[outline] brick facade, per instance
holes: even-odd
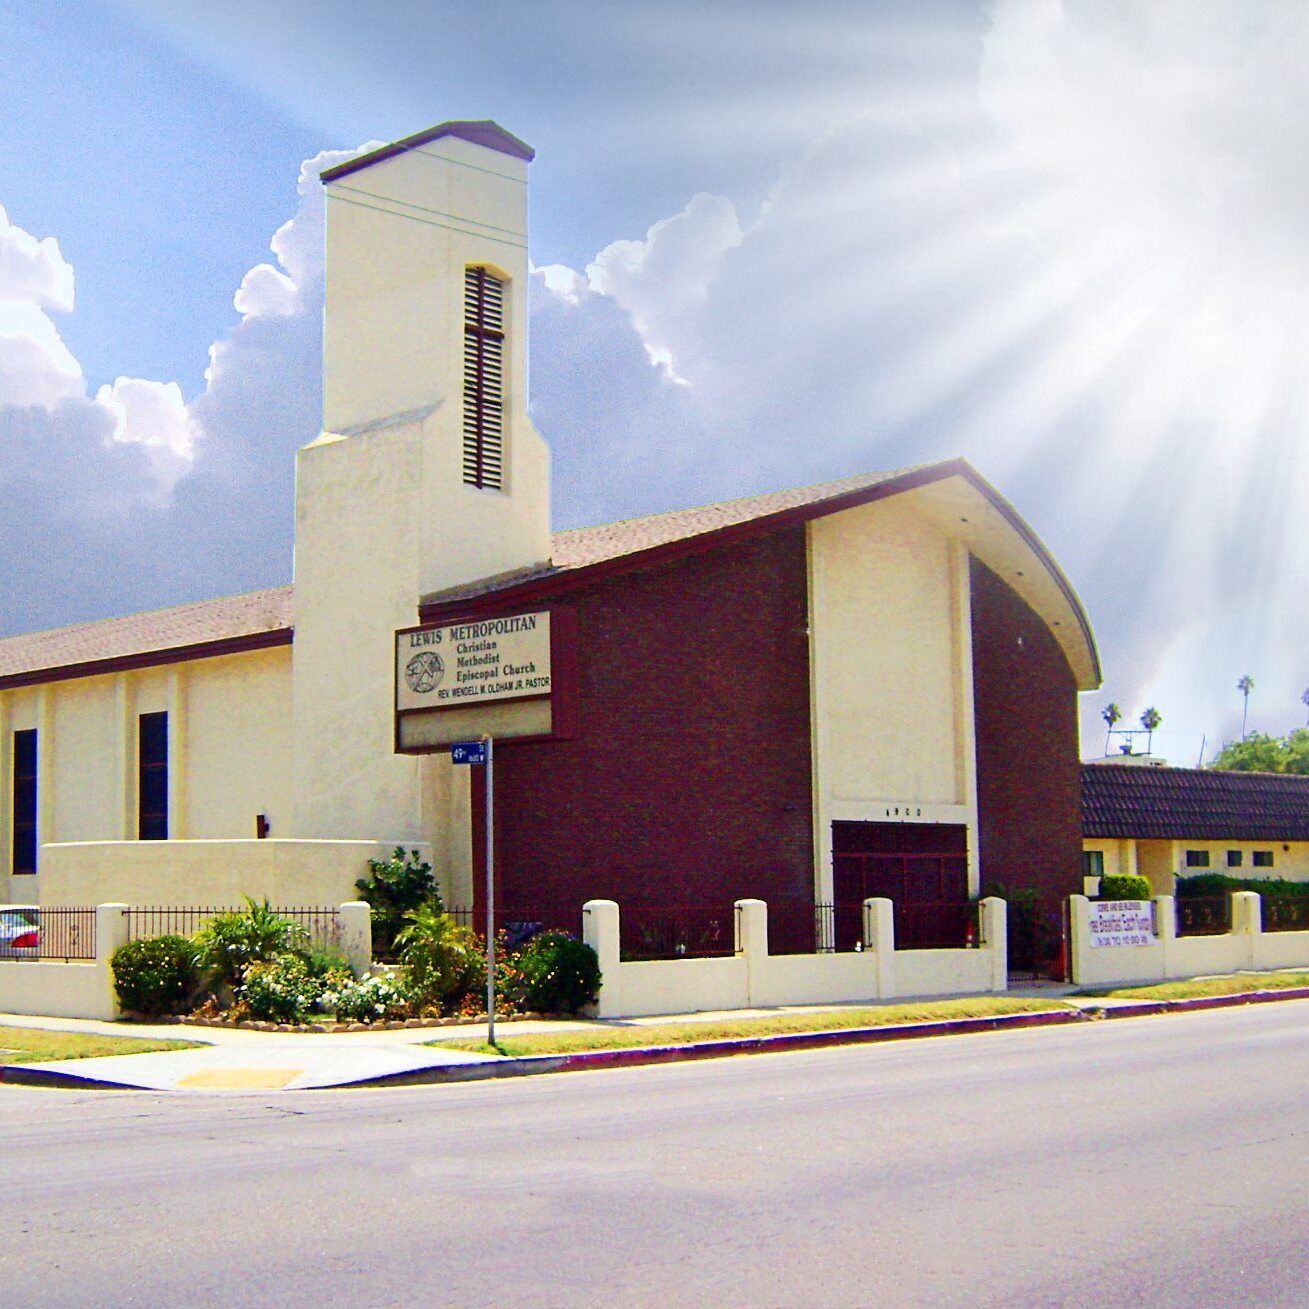
[[[496,756],[498,900],[508,911],[606,897],[625,903],[729,905],[738,897],[757,896],[773,901],[811,901],[813,870],[805,528],[797,526],[572,590],[555,603],[576,613],[579,691],[573,739],[501,745]],[[480,779],[475,782],[475,851],[481,850]]]
[[[1023,886],[1061,896],[1080,891],[1080,777],[1076,682],[1060,647],[1042,619],[995,573],[975,559],[972,564],[972,615],[980,854],[983,889]]]

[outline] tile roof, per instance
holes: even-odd
[[[86,675],[151,656],[151,662],[167,662],[157,656],[186,651],[221,653],[228,643],[249,648],[289,641],[292,624],[292,587],[282,587],[7,638],[0,641],[0,687],[53,679],[51,671],[66,676]]]
[[[1309,840],[1309,776],[1128,765],[1107,762],[1082,765],[1083,836],[1089,839],[1118,837],[1207,840]]]
[[[941,465],[918,465],[890,471],[860,475],[818,484],[557,533],[553,535],[551,563],[444,590],[422,598],[422,605],[443,604],[474,598],[670,545],[799,509],[815,507],[886,484]]]

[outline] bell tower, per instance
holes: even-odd
[[[527,173],[533,150],[493,122],[447,122],[324,171],[327,221],[323,433],[298,455],[293,668],[294,762],[298,836],[419,840],[425,837],[417,761],[392,753],[392,632],[416,622],[423,597],[456,585],[544,564],[550,553],[548,450],[527,416]]]

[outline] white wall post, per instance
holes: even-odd
[[[109,963],[114,952],[129,941],[128,905],[118,903],[105,903],[95,907],[95,965],[102,973],[104,989],[104,1013],[89,1016],[115,1019],[121,1012]]]
[[[362,975],[368,971],[372,962],[371,929],[371,905],[362,901],[352,901],[341,904],[338,909],[338,924],[339,946],[356,975]]]
[[[743,899],[735,902],[736,916],[736,935],[735,946],[737,954],[745,956],[748,1002],[752,1007],[756,1002],[756,995],[765,995],[766,987],[765,973],[769,962],[767,904],[760,899]]]
[[[1154,897],[1156,934],[1162,949],[1162,976],[1165,981],[1171,977],[1176,953],[1175,944],[1177,939],[1176,924],[1175,898],[1169,894]]]
[[[1070,953],[1070,973],[1074,983],[1082,984],[1087,975],[1087,962],[1085,953],[1089,947],[1089,899],[1084,895],[1071,895],[1069,899]]]
[[[618,903],[608,900],[589,900],[583,907],[583,941],[597,953],[602,977],[601,992],[592,1010],[594,1017],[608,1017],[622,1012],[620,974],[620,915]]]
[[[1243,966],[1252,969],[1256,967],[1256,939],[1262,932],[1262,903],[1258,892],[1240,891],[1232,893],[1232,932],[1239,935]]]
[[[1007,950],[1007,903],[999,897],[986,897],[980,901],[981,931],[984,948],[990,952],[990,990],[996,992],[1007,991],[1008,975]]]
[[[864,899],[864,949],[874,951],[877,997],[886,997],[894,994],[895,950],[893,904],[890,899],[879,897]]]

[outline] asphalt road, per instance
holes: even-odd
[[[889,1305],[1298,1306],[1309,1301],[1309,1001],[1250,1009],[484,1084],[386,1090],[213,1097],[0,1088],[0,1304],[7,1306],[276,1306]]]

